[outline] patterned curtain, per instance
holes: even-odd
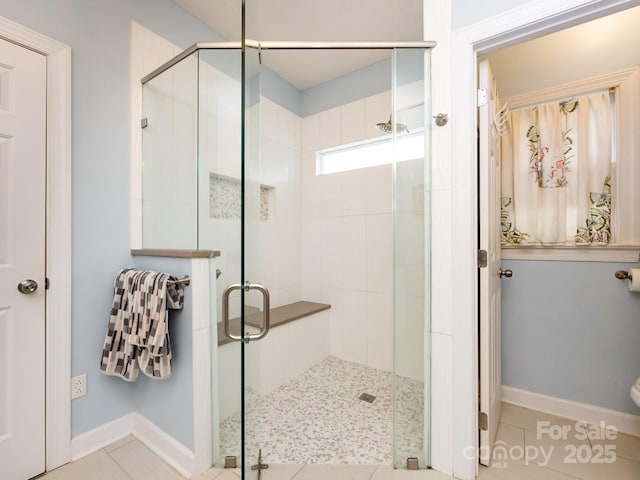
[[[509,113],[502,138],[502,245],[534,244],[551,245],[608,244],[611,237],[611,112],[609,92],[602,92],[565,101],[545,104]]]

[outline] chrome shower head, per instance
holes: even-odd
[[[392,121],[392,117],[390,116],[389,120],[386,122],[377,123],[376,126],[377,129],[385,133],[392,133],[394,124],[395,126],[396,134],[409,133],[407,126],[401,123],[397,123],[393,124]]]

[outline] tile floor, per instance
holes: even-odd
[[[607,432],[595,426],[578,426],[575,421],[504,403],[495,445],[505,453],[504,459],[495,456],[491,468],[481,466],[479,478],[483,480],[513,479],[522,480],[568,480],[572,479],[593,480],[613,479],[618,480],[640,480],[640,438],[618,433],[614,435],[616,439],[606,439]],[[537,422],[548,422],[545,426]]]
[[[70,463],[39,477],[38,480],[185,480],[182,476],[133,436],[129,436],[77,461]]]
[[[263,396],[256,396],[248,403],[252,406],[247,427],[248,436],[252,441],[248,451],[257,453],[261,447],[266,462],[281,464],[354,464],[383,465],[392,463],[393,425],[392,395],[392,373],[330,356],[324,360],[275,390]],[[397,375],[396,415],[396,434],[397,462],[402,465],[408,457],[419,457],[423,447],[423,383]],[[240,411],[221,421],[221,459],[230,454],[240,459]],[[376,397],[372,404],[358,399],[363,392]],[[421,464],[425,463],[425,458],[419,458]]]
[[[640,438],[617,433],[615,440],[581,439],[574,421],[504,403],[496,444],[507,452],[506,457],[495,459],[492,467],[480,467],[479,479],[484,480],[636,480],[640,479]],[[64,466],[39,478],[47,480],[183,480],[181,476],[144,446],[140,441],[130,436],[78,461]],[[389,467],[372,465],[325,465],[321,464],[293,465],[271,464],[268,470],[263,471],[262,480],[451,480],[451,477],[432,471],[415,471],[393,470]],[[241,476],[239,470],[211,469],[198,480],[238,480]],[[550,426],[564,427],[567,432],[566,439],[553,440],[550,434],[537,429],[538,421],[548,421]],[[594,428],[588,431],[599,435],[598,430]],[[597,463],[611,458],[612,463]],[[520,452],[527,452],[527,457],[521,458]]]

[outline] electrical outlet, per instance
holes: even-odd
[[[78,376],[72,377],[71,382],[71,400],[86,395],[87,377],[86,373]]]

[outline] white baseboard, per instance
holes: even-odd
[[[115,420],[102,425],[94,429],[80,435],[73,437],[71,441],[71,461],[75,461],[97,451],[118,440],[132,433],[134,424],[134,418],[135,414],[131,413]]]
[[[601,407],[539,394],[516,388],[502,385],[502,400],[505,402],[578,421],[582,421],[592,424],[597,424],[602,421],[609,425],[615,426],[619,432],[636,436],[640,436],[640,416]]]
[[[194,452],[190,450],[154,424],[145,417],[137,413],[134,413],[133,429],[132,434],[136,437],[152,451],[175,469],[179,473],[186,478],[191,478],[194,471],[195,456]]]
[[[154,424],[145,417],[136,412],[134,412],[82,434],[72,438],[71,443],[71,460],[76,461],[107,446],[128,435],[132,434],[163,460],[170,465],[179,473],[186,478],[191,478],[194,470],[195,454],[190,450]]]

